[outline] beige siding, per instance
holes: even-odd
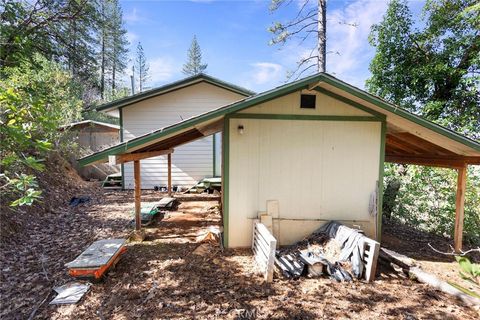
[[[207,83],[200,83],[171,92],[167,94],[145,100],[122,109],[124,137],[125,141],[152,131],[171,125],[180,121],[243,98],[243,96]],[[204,177],[213,175],[213,140],[211,136],[176,148],[172,158],[173,162],[172,173],[173,185],[191,186]],[[141,160],[142,188],[150,189],[157,185],[166,185],[167,167],[165,156]],[[125,164],[124,168],[125,180],[125,186],[128,190],[133,188],[133,164]]]
[[[288,120],[244,119],[230,119],[229,192],[229,220],[228,239],[230,247],[244,247],[250,245],[252,219],[256,217],[258,211],[266,211],[266,200],[278,200],[280,209],[279,241],[281,245],[290,244],[301,239],[319,227],[324,222],[314,220],[341,220],[346,224],[360,226],[373,238],[375,230],[375,220],[368,211],[370,197],[375,191],[378,178],[381,135],[381,122]],[[274,101],[263,106],[272,105],[268,108],[253,107],[245,111],[249,113],[275,113],[274,105],[281,105],[282,112],[292,114],[299,112],[295,94],[277,100],[287,99],[288,103],[282,104]],[[347,115],[366,115],[348,106],[343,106],[324,114]],[[240,135],[237,129],[239,125],[244,125],[244,134]],[[327,105],[340,105],[335,102]],[[296,108],[287,104],[296,104]]]
[[[250,113],[273,114],[291,114],[314,115],[333,115],[356,116],[369,116],[370,114],[361,110],[354,108],[343,102],[321,93],[310,91],[305,91],[301,92],[299,91],[294,93],[269,101],[241,111],[240,113]],[[316,94],[316,109],[303,109],[299,108],[300,104],[300,99],[301,93],[312,94]]]

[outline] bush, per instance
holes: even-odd
[[[0,84],[0,185],[3,196],[14,200],[9,204],[13,206],[30,205],[41,197],[36,180],[35,173],[44,169],[41,159],[60,141],[61,133],[58,129],[60,126],[80,118],[81,102],[76,96],[71,75],[56,64],[49,61],[37,54],[31,62],[25,62],[14,68],[6,68],[2,70],[2,80]]]
[[[385,168],[385,185],[391,185],[393,181],[401,182],[393,206],[391,216],[406,224],[412,225],[419,229],[447,236],[453,236],[454,232],[457,177],[457,170],[416,166],[411,165],[407,166],[388,164]],[[480,241],[480,168],[476,166],[470,166],[468,170],[465,201],[464,236],[465,241],[478,245]]]

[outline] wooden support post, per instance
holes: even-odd
[[[137,231],[141,229],[141,185],[140,164],[140,160],[135,160],[134,163],[134,179],[135,187],[134,191],[135,209],[135,226]]]
[[[456,194],[456,211],[455,220],[454,243],[454,248],[457,253],[461,252],[462,248],[463,231],[464,215],[464,207],[465,193],[467,174],[467,167],[466,165],[458,169],[457,189]]]
[[[172,195],[172,155],[170,152],[168,155],[168,197],[171,197]]]

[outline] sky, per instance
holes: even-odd
[[[166,1],[162,0],[138,1],[121,1],[132,58],[136,49],[137,43],[141,41],[150,69],[150,77],[148,87],[153,88],[185,77],[182,71],[193,36],[196,35],[201,48],[204,62],[209,64],[206,71],[210,75],[257,92],[261,92],[283,84],[286,80],[287,72],[295,69],[297,61],[311,50],[312,45],[289,42],[283,46],[269,45],[272,35],[267,29],[276,21],[285,22],[294,17],[303,0],[292,0],[290,5],[273,12],[269,11],[270,0],[231,1],[199,0],[190,0]],[[387,0],[328,0],[327,5],[327,51],[332,52],[327,55],[327,72],[355,86],[363,88],[365,81],[369,76],[368,66],[376,51],[367,43],[371,25],[380,22],[387,7]],[[415,16],[420,12],[423,2],[419,0],[410,2],[410,6]],[[353,23],[358,26],[353,27],[341,22]]]

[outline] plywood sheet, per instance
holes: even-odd
[[[65,265],[69,268],[90,268],[99,267],[107,264],[110,259],[117,253],[126,242],[126,239],[107,239],[103,240],[100,240],[93,243],[83,252],[74,260]]]

